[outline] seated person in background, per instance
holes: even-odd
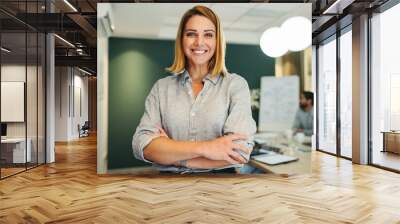
[[[293,125],[293,130],[294,134],[301,133],[305,133],[303,134],[310,137],[313,133],[313,112],[313,93],[308,91],[303,91],[300,97],[299,107],[300,105],[300,107],[296,114],[295,119]]]

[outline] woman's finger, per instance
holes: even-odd
[[[231,151],[229,154],[231,158],[232,158],[238,162],[242,164],[247,162],[245,158],[238,153],[234,151]]]
[[[227,136],[230,140],[234,141],[235,140],[246,140],[248,139],[248,135],[237,133],[233,133],[235,134],[231,134]]]
[[[248,148],[242,144],[233,144],[232,148],[233,146],[233,148],[241,151],[245,153],[245,154],[249,154],[251,153],[251,149],[249,148]]]
[[[159,129],[161,134],[167,135],[165,131],[161,128]]]
[[[160,133],[161,135],[169,138],[166,132],[161,128],[159,128]]]
[[[239,164],[237,163],[239,162],[233,159],[228,155],[225,157],[225,161],[226,161],[233,165],[235,164]]]

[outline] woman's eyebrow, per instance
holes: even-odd
[[[191,31],[196,32],[198,31],[194,29],[186,29],[183,31],[187,32]]]
[[[185,29],[184,32],[190,32],[188,31],[198,32],[198,30],[194,29]],[[208,30],[204,30],[204,32],[214,32],[215,34],[215,30],[211,29],[206,29]]]

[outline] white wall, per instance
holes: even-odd
[[[68,141],[68,124],[69,110],[68,112],[69,104],[68,102],[69,98],[68,93],[69,92],[68,88],[70,82],[69,71],[68,67],[56,67],[55,70],[55,141]]]
[[[36,75],[36,67],[32,66],[28,66],[15,64],[6,64],[1,66],[1,81],[11,81],[26,82],[25,78],[27,70],[28,79],[30,84],[36,85],[36,83],[31,83],[33,79],[30,75]],[[7,137],[25,137],[25,126],[26,122],[7,122]],[[28,126],[28,137],[30,137],[29,134],[36,130],[36,112],[35,114],[28,110],[27,119],[29,123]],[[36,103],[35,105],[28,105],[32,102],[36,99],[36,89],[27,88],[28,92],[27,94],[28,98],[27,100],[28,106],[36,108]],[[2,110],[6,110],[8,108],[1,108]]]
[[[76,71],[75,69],[74,82],[73,84],[75,89],[74,94],[75,94],[73,97],[75,101],[74,100],[74,105],[72,113],[72,125],[71,134],[73,138],[77,138],[79,137],[78,128],[78,124],[83,125],[85,121],[88,121],[88,77],[86,76],[81,76],[82,73],[76,74],[77,69]]]
[[[56,122],[55,141],[67,141],[79,138],[78,128],[78,124],[83,125],[88,119],[88,78],[81,72],[75,68],[69,67],[56,67],[55,102],[55,118]],[[80,112],[80,105],[82,111]]]

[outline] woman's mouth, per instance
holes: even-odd
[[[203,49],[199,50],[201,49],[193,49],[191,50],[194,55],[202,55],[208,52],[208,50]]]

